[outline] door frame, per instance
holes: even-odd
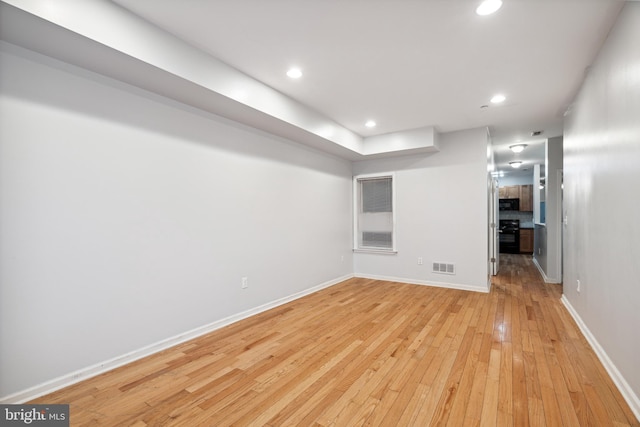
[[[489,201],[489,228],[488,261],[489,281],[491,281],[491,276],[497,275],[499,270],[499,248],[498,231],[499,195],[499,187],[497,179],[491,177]]]

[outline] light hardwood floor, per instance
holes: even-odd
[[[486,294],[362,279],[352,279],[121,368],[38,399],[33,403],[70,403],[71,425],[140,426],[330,426],[418,426],[439,425],[462,426],[577,426],[640,425],[560,301],[561,285],[544,284],[528,256],[507,255],[490,294]]]

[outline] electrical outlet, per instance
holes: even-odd
[[[581,289],[581,283],[579,279],[577,279],[577,292],[579,293]]]
[[[418,257],[417,260],[417,264],[419,265],[423,265],[423,259],[422,257]]]
[[[242,277],[241,282],[241,288],[244,289],[248,288],[248,278],[246,277]]]

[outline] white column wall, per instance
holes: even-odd
[[[563,157],[562,153],[563,139],[561,136],[547,139],[545,206],[546,224],[545,222],[546,233],[545,256],[546,258],[544,271],[546,281],[552,283],[562,283],[562,278],[561,266],[562,238],[562,193],[560,188],[563,163]]]

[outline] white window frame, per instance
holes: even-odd
[[[353,177],[353,252],[375,253],[388,254],[397,254],[396,243],[396,217],[397,213],[396,200],[396,177],[394,172],[389,172],[385,173],[369,174],[358,175]],[[391,248],[383,248],[363,246],[359,246],[359,221],[360,199],[360,188],[359,181],[371,179],[383,179],[385,178],[391,178],[392,198],[392,243]]]

